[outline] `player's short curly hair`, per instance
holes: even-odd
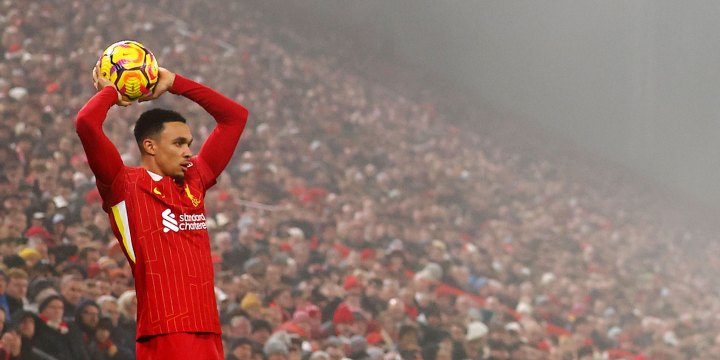
[[[178,122],[187,123],[186,119],[180,114],[174,111],[160,108],[155,108],[142,113],[136,122],[133,132],[137,143],[142,149],[142,143],[145,139],[153,137],[159,134],[163,130],[165,122]]]

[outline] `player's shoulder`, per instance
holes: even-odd
[[[125,173],[128,178],[137,178],[141,177],[148,176],[148,171],[145,169],[141,167],[131,167],[125,166],[125,170],[124,168]]]
[[[206,161],[202,158],[198,156],[193,156],[193,157],[189,159],[190,165],[188,169],[188,173],[190,173],[197,174],[207,170],[208,165]]]
[[[206,161],[202,158],[198,156],[193,156],[190,160],[191,165],[185,175],[186,181],[194,182],[198,182],[202,184],[209,183],[212,178],[212,172]]]
[[[116,179],[116,182],[120,182],[128,184],[134,184],[143,183],[152,176],[145,168],[139,167],[131,167],[125,166],[122,171]]]

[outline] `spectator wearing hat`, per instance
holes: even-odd
[[[322,316],[320,307],[302,298],[296,301],[297,306],[293,318],[302,317],[305,321],[308,332],[307,339],[317,340],[325,337]]]
[[[41,261],[47,262],[49,258],[48,259],[49,253],[49,249],[47,244],[43,237],[35,235],[37,236],[31,236],[27,238],[27,248],[34,250],[38,252],[38,256]]]
[[[483,359],[488,352],[486,345],[487,343],[487,337],[489,329],[485,324],[479,321],[474,321],[468,324],[465,340],[465,351],[469,359]]]
[[[240,308],[245,311],[251,312],[258,311],[262,306],[262,302],[260,297],[261,296],[254,292],[247,292],[242,298],[240,302]]]
[[[39,277],[38,275],[29,285],[28,292],[28,298],[31,303],[26,310],[32,310],[36,312],[39,304],[49,296],[54,295],[59,295],[59,292],[55,289],[53,280],[50,278]]]
[[[341,304],[337,306],[332,318],[332,323],[334,330],[334,334],[341,338],[344,342],[348,342],[351,337],[355,335],[355,330],[353,325],[355,321],[355,316],[349,306],[345,303],[341,303]]]
[[[320,327],[316,328],[317,322],[314,321],[309,313],[303,309],[299,309],[295,311],[295,312],[291,321],[296,324],[301,328],[303,333],[303,337],[307,339],[311,339],[314,332],[318,332]]]
[[[353,275],[349,275],[344,278],[343,287],[345,293],[343,298],[345,303],[355,312],[362,312],[362,302],[363,294],[365,287],[363,281],[360,277]]]
[[[43,226],[41,220],[37,219],[44,219],[44,213],[36,213],[33,218],[33,225],[26,230],[24,234],[28,241],[28,246],[33,247],[37,249],[36,240],[39,240],[46,245],[46,248],[51,245],[52,238],[52,234]],[[43,215],[38,218],[38,214]]]
[[[243,269],[245,273],[244,276],[250,277],[253,283],[262,284],[265,277],[266,266],[269,261],[262,260],[264,256],[256,253],[256,256],[252,257],[243,263]]]
[[[322,348],[329,356],[333,360],[340,360],[345,358],[345,345],[339,337],[335,336],[330,336],[325,339]]]
[[[370,360],[370,356],[367,352],[368,345],[365,337],[359,335],[355,335],[350,338],[348,346],[348,357],[353,360]]]
[[[266,357],[266,360],[284,360],[289,359],[289,352],[288,345],[281,340],[277,338],[271,338],[264,344],[263,351]]]
[[[24,260],[27,268],[30,269],[34,267],[38,263],[42,260],[42,256],[40,252],[34,248],[26,247],[22,249],[16,253]]]
[[[64,213],[58,212],[53,215],[52,220],[52,232],[51,230],[52,238],[52,244],[48,246],[51,246],[71,242],[68,236],[67,231],[67,226],[66,217]],[[67,202],[63,199],[61,204],[67,204]]]
[[[68,324],[63,319],[63,305],[61,297],[57,295],[51,295],[44,300],[39,306],[39,319],[36,323],[35,335],[33,339],[33,344],[46,353],[51,354],[59,359],[76,360],[89,359],[87,354],[77,333],[70,334],[70,329]]]

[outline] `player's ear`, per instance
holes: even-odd
[[[155,142],[151,139],[147,138],[143,140],[142,145],[144,152],[150,155],[155,155],[156,153],[156,146]]]

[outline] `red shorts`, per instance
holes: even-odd
[[[224,354],[221,335],[212,333],[172,333],[146,337],[144,337],[136,342],[137,360],[165,360],[182,359],[205,360],[224,360]]]

